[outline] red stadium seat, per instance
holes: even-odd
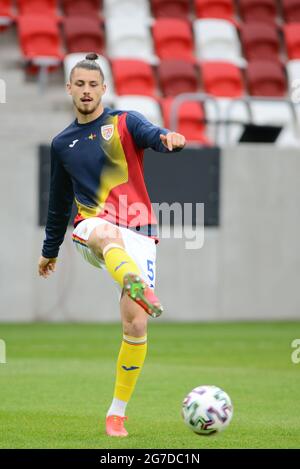
[[[171,18],[179,18],[184,19],[188,18],[189,12],[189,0],[151,0],[153,15],[157,18],[164,18],[162,17]]]
[[[224,19],[232,21],[234,16],[234,9],[233,0],[195,0],[195,12],[197,18],[215,18]]]
[[[139,60],[133,60],[120,59],[112,61],[112,69],[116,91],[118,95],[141,95],[155,97],[155,82],[153,72],[151,66],[146,62]]]
[[[62,0],[62,4],[64,12],[66,16],[79,16],[77,15],[86,16],[95,16],[99,15],[102,7],[102,1],[98,0]]]
[[[44,15],[37,15],[33,16],[27,15],[18,17],[18,29],[21,49],[26,59],[31,60],[41,58],[46,58],[60,61],[63,57],[60,47],[60,39],[58,26],[55,17]]]
[[[286,46],[288,58],[291,60],[292,59],[299,59],[300,57],[300,22],[296,23],[293,23],[285,24],[283,28]]]
[[[162,60],[158,67],[158,72],[159,80],[162,92],[166,96],[175,96],[180,93],[189,92],[196,92],[198,88],[198,79],[196,70],[195,66],[192,62],[181,60],[170,59]]]
[[[192,32],[189,22],[181,19],[172,19],[162,18],[155,21],[153,28],[153,37],[157,55],[162,59],[174,59],[172,58],[191,60],[193,59],[193,48],[194,48]]]
[[[296,22],[300,22],[300,0],[282,0],[282,7],[284,20],[289,23]]]
[[[248,89],[251,96],[282,97],[286,94],[286,78],[282,64],[278,61],[257,60],[249,62],[247,72]]]
[[[28,15],[26,14],[33,15],[31,14],[38,15],[44,15],[42,14],[49,15],[55,15],[57,12],[57,0],[17,0],[17,4],[20,15]]]
[[[66,47],[69,53],[80,52],[93,51],[97,53],[102,54],[104,50],[104,32],[102,28],[98,17],[89,17],[71,16],[65,18],[64,25],[64,31],[66,43]]]
[[[277,15],[276,0],[240,0],[239,2],[240,14],[243,20],[247,22],[253,21],[262,22],[260,21],[266,22],[270,22],[274,23]]]
[[[234,64],[226,62],[201,62],[201,72],[204,91],[209,94],[219,97],[225,97],[230,98],[239,97],[244,94],[244,87],[242,74],[239,68]]]
[[[14,19],[14,15],[12,9],[12,0],[0,0],[0,31],[4,29],[12,23]]]
[[[242,24],[241,27],[240,33],[245,56],[247,60],[260,59],[278,59],[280,48],[280,43],[276,27],[272,24],[252,22]]]
[[[203,107],[199,102],[191,101],[186,101],[179,106],[178,111],[178,123],[176,131],[184,135],[188,142],[196,142],[210,147],[212,144],[205,134],[206,129],[205,126],[205,117]],[[161,102],[164,124],[165,128],[170,128],[171,124],[170,120],[171,108],[174,98],[164,98]]]

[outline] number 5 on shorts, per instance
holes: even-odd
[[[154,288],[154,261],[148,259],[147,262],[147,267],[148,277],[151,282],[152,283],[148,286],[151,288]]]

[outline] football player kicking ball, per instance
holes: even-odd
[[[106,269],[116,283],[120,291],[120,306],[123,329],[123,339],[117,362],[116,379],[113,399],[106,417],[106,434],[119,437],[128,435],[124,425],[126,408],[134,389],[145,359],[147,347],[147,320],[148,316],[157,317],[162,313],[162,305],[154,293],[157,232],[156,221],[146,189],[143,176],[143,149],[150,147],[159,152],[166,152],[183,149],[185,142],[184,136],[153,125],[137,112],[104,109],[101,100],[106,89],[103,73],[96,61],[97,54],[88,54],[84,60],[76,64],[71,73],[67,89],[73,100],[76,118],[74,122],[54,138],[51,147],[51,175],[50,196],[45,238],[39,264],[39,274],[46,279],[55,269],[59,248],[63,241],[70,216],[74,197],[79,211],[74,221],[73,241],[77,249],[86,261],[97,267]]]

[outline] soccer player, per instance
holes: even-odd
[[[72,69],[67,89],[72,98],[76,117],[75,121],[53,139],[51,147],[51,173],[50,196],[45,238],[38,268],[40,276],[46,278],[55,270],[59,248],[63,241],[68,223],[74,198],[79,212],[74,221],[73,239],[75,246],[84,259],[96,267],[106,269],[118,286],[120,293],[120,308],[123,330],[123,339],[117,362],[116,379],[113,399],[106,417],[106,433],[111,436],[128,436],[124,424],[126,407],[133,392],[145,359],[147,347],[147,320],[148,316],[157,317],[162,313],[162,305],[154,293],[157,232],[156,221],[143,179],[143,149],[150,147],[159,152],[166,152],[183,149],[186,139],[180,134],[155,126],[138,113],[133,111],[112,110],[103,107],[101,99],[106,89],[103,73],[96,61],[97,54],[90,53]]]

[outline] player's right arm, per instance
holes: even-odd
[[[49,200],[48,214],[45,232],[46,236],[43,244],[42,255],[39,260],[38,269],[40,276],[47,277],[55,270],[56,260],[60,246],[63,241],[71,213],[74,194],[71,178],[64,168],[58,155],[55,150],[53,142],[51,148],[51,176]]]

